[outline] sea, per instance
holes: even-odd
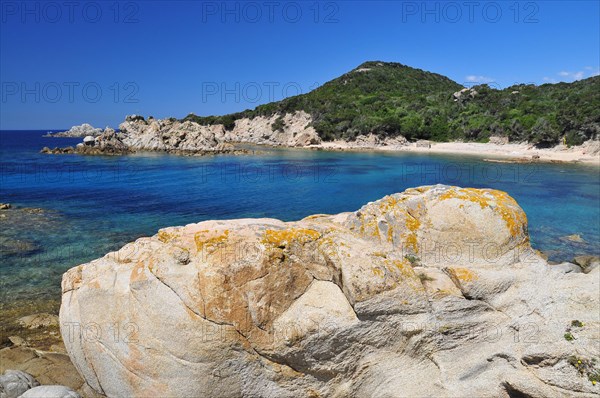
[[[256,148],[253,154],[230,156],[180,156],[157,153],[142,153],[125,156],[48,155],[39,153],[43,147],[64,147],[81,142],[81,138],[50,138],[42,136],[48,131],[0,131],[0,203],[10,203],[14,209],[0,211],[0,330],[17,317],[43,311],[58,312],[61,275],[70,268],[104,255],[139,237],[154,235],[160,228],[209,220],[254,217],[270,217],[288,221],[319,213],[329,214],[356,210],[367,203],[414,186],[441,184],[504,190],[515,198],[527,214],[532,246],[548,255],[551,262],[571,261],[575,256],[585,254],[600,255],[600,168],[594,165],[537,163],[527,164],[490,163],[477,156],[378,152],[343,152],[297,149],[276,149]],[[566,239],[570,235],[579,235],[581,239]]]

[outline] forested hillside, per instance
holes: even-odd
[[[438,141],[462,140],[485,142],[493,135],[508,137],[510,141],[527,141],[542,146],[556,145],[565,137],[569,145],[579,144],[590,138],[597,138],[600,131],[600,76],[569,83],[534,85],[516,85],[500,90],[483,85],[466,88],[444,76],[399,64],[370,61],[310,92],[230,115],[201,117],[191,114],[184,119],[204,124],[221,123],[231,129],[236,119],[287,113],[302,110],[312,115],[314,128],[324,140],[342,139],[352,140],[359,135],[373,133],[382,136],[402,135],[410,140],[427,139]],[[273,130],[281,128],[283,121],[279,118],[273,125]]]

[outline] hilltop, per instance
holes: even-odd
[[[511,142],[530,142],[543,147],[556,145],[565,138],[569,145],[578,145],[589,139],[597,138],[600,131],[600,77],[593,77],[571,83],[546,84],[539,86],[528,84],[515,85],[499,90],[484,84],[466,88],[445,76],[396,63],[369,61],[308,93],[259,106],[254,109],[228,115],[203,117],[190,114],[182,121],[192,121],[202,125],[223,124],[227,130],[233,130],[236,120],[247,118],[281,116],[272,124],[273,132],[283,128],[283,115],[301,111],[308,113],[312,118],[312,126],[324,142],[336,139],[352,140],[361,135],[374,134],[382,138],[403,136],[410,141],[425,139],[442,142],[456,140],[487,142],[491,136],[507,137]]]

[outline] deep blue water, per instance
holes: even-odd
[[[330,152],[303,150],[273,150],[253,156],[184,157],[158,154],[139,154],[123,157],[86,157],[75,155],[43,155],[38,152],[44,146],[64,146],[76,144],[81,139],[43,138],[44,131],[1,131],[0,136],[0,202],[8,202],[18,207],[46,208],[46,213],[18,222],[1,219],[0,235],[5,245],[15,241],[31,243],[34,248],[20,253],[2,250],[0,265],[0,302],[59,298],[61,275],[66,269],[100,256],[138,237],[152,235],[161,227],[185,224],[204,220],[249,217],[272,217],[291,221],[314,213],[335,213],[354,210],[368,202],[410,187],[440,183],[473,187],[489,187],[508,191],[527,212],[533,247],[551,252],[551,260],[571,260],[575,254],[600,254],[600,180],[598,167],[581,165],[487,163],[476,157],[409,154]],[[579,233],[587,243],[578,244],[562,241],[559,237]]]

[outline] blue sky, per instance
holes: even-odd
[[[502,88],[520,82],[539,84],[585,78],[598,73],[600,61],[600,7],[598,1],[544,1],[530,2],[498,1],[452,2],[392,1],[385,2],[335,1],[314,2],[290,1],[241,2],[201,1],[119,1],[27,2],[1,0],[0,57],[0,129],[57,129],[87,122],[99,127],[118,125],[127,114],[182,117],[191,112],[201,115],[222,114],[241,110],[309,90],[369,60],[394,61],[445,75],[462,84],[486,83]]]

